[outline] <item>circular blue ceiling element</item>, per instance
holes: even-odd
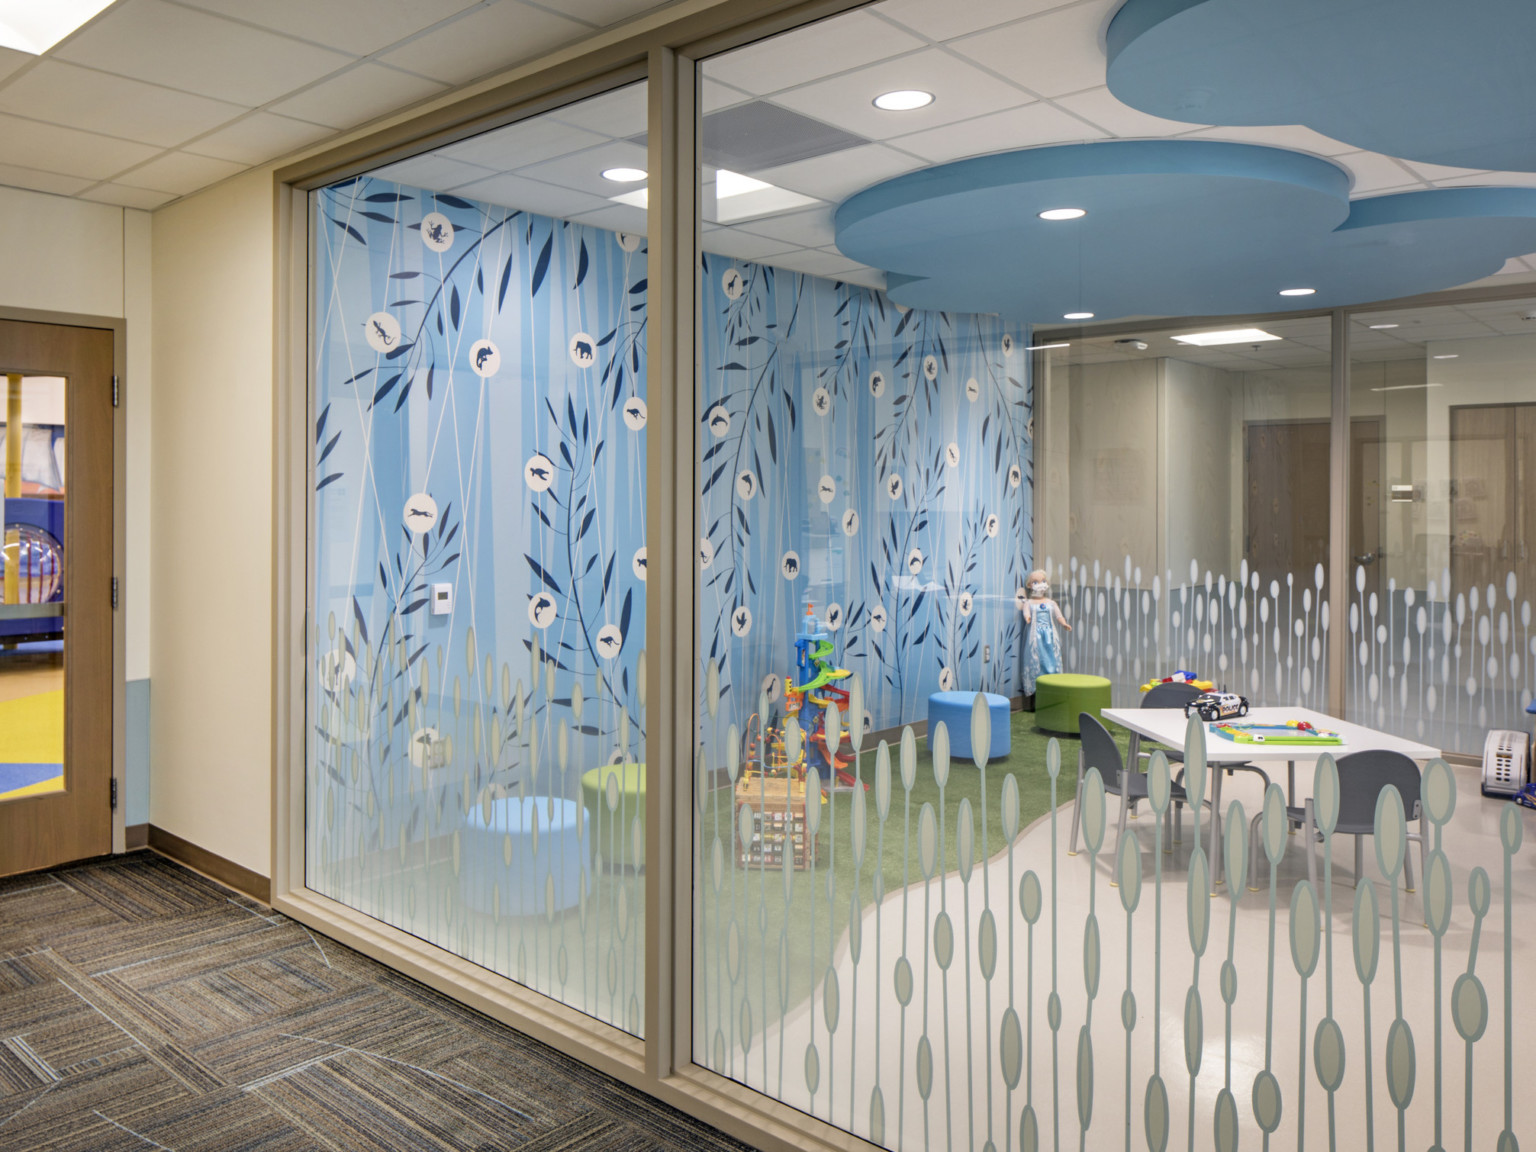
[[[1037,323],[1059,322],[1067,312],[1093,312],[1098,320],[1135,315],[1213,315],[1339,306],[1449,288],[1497,272],[1507,258],[1536,250],[1536,189],[1434,189],[1349,202],[1349,175],[1336,165],[1308,154],[1244,144],[1175,140],[1106,142],[1038,148],[973,158],[904,175],[856,194],[837,209],[837,248],[851,258],[886,270],[890,297],[908,307],[999,313]],[[1038,212],[1066,204],[1087,210],[1084,218],[1066,221],[1041,220]],[[1317,288],[1307,297],[1281,297],[1279,291],[1300,286]]]
[[[1155,0],[1126,0],[1107,31],[1108,84],[1117,99],[1148,114],[1181,121],[1229,126],[1301,124],[1360,148],[1412,160],[1477,169],[1536,171],[1536,70],[1531,63],[1531,46],[1536,43],[1536,4],[1525,0]]]

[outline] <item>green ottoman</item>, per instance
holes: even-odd
[[[1079,713],[1088,712],[1101,719],[1101,709],[1111,706],[1111,680],[1100,676],[1064,673],[1040,675],[1036,681],[1035,708],[1036,727],[1052,732],[1079,734]]]
[[[605,764],[582,775],[581,784],[587,823],[586,834],[594,856],[600,851],[609,864],[643,867],[645,858],[646,782],[646,767],[644,763]]]

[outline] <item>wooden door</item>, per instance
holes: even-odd
[[[1531,549],[1536,530],[1536,492],[1532,492],[1531,453],[1536,450],[1536,404],[1453,406],[1450,411],[1451,505],[1451,570],[1453,591],[1463,592],[1493,584],[1502,589],[1507,575],[1513,571],[1519,589],[1529,589],[1536,572]]]
[[[113,663],[112,597],[114,437],[112,397],[114,338],[111,330],[0,320],[0,417],[7,425],[0,453],[5,463],[3,580],[0,584],[0,769],[9,770],[8,785],[55,769],[19,787],[0,786],[0,876],[108,853],[111,849],[112,687]],[[56,752],[59,765],[46,762]]]
[[[1293,574],[1310,582],[1314,565],[1327,562],[1329,531],[1329,422],[1321,421],[1248,422],[1245,427],[1245,551],[1249,566],[1267,580]]]

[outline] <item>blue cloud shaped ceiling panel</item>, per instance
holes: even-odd
[[[1352,304],[1443,289],[1496,273],[1507,258],[1536,250],[1536,190],[1505,188],[1439,189],[1349,201],[1349,175],[1335,164],[1304,153],[1244,144],[1180,140],[1106,142],[1030,149],[969,159],[901,176],[856,194],[836,211],[837,245],[848,257],[887,270],[890,296],[907,307],[992,312],[1037,323],[1059,322],[1067,312],[1092,312],[1097,319],[1153,314],[1217,315]],[[1041,221],[1039,211],[1063,207],[1086,208],[1087,217],[1069,221]],[[1315,295],[1282,298],[1281,289],[1315,287]]]
[[[1536,43],[1536,5],[1527,0],[1148,0],[1126,0],[1107,31],[1108,83],[1116,98],[1144,112],[1173,120],[1226,126],[1300,124],[1361,148],[1411,160],[1477,169],[1536,171],[1536,72],[1530,50]]]

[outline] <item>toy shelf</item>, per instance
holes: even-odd
[[[735,788],[736,815],[733,834],[738,863],[742,866],[782,867],[786,853],[790,854],[794,870],[805,870],[814,866],[816,851],[816,837],[808,836],[806,826],[806,786],[803,780],[752,776],[742,776]],[[751,839],[743,843],[741,810],[744,806],[752,811]]]

